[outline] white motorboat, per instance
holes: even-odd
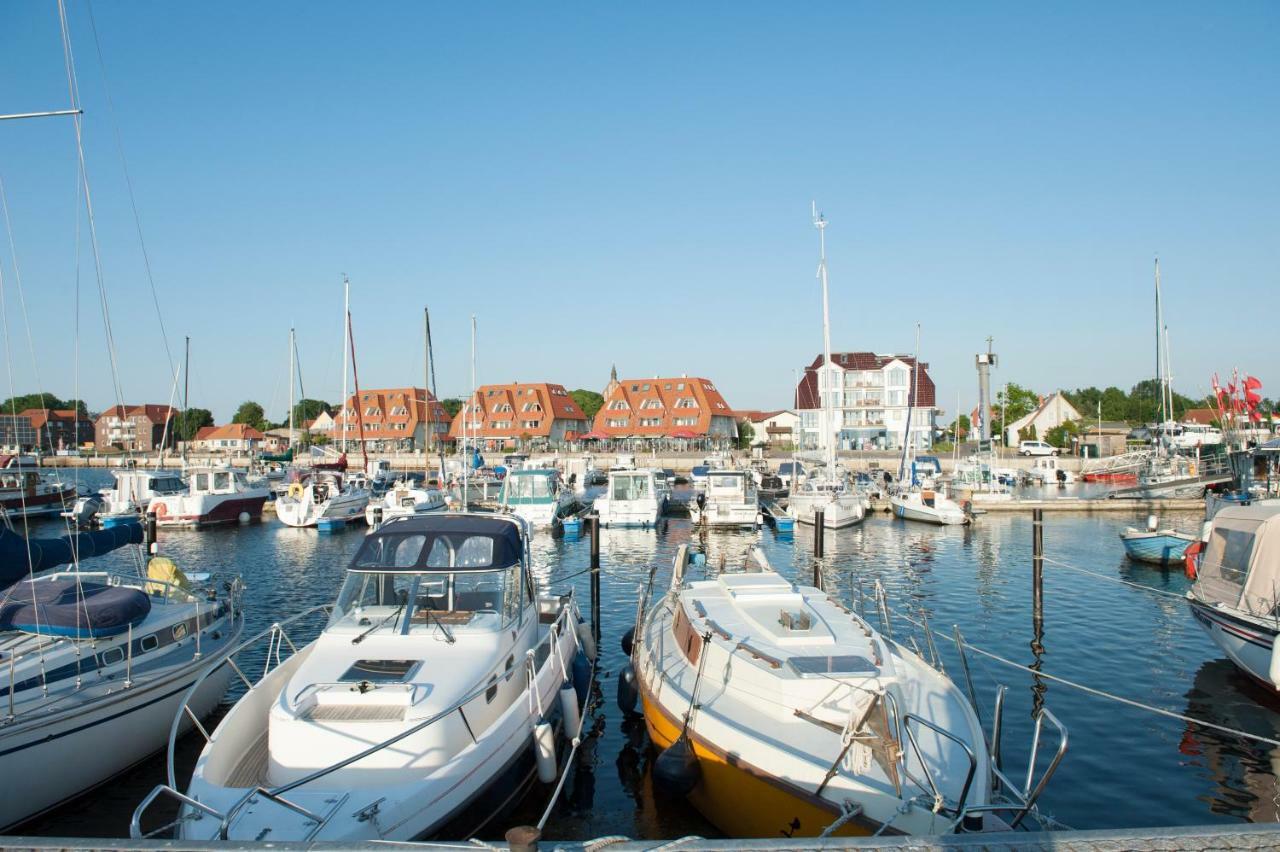
[[[723,572],[711,580],[684,581],[687,544],[678,552],[670,590],[657,601],[642,600],[631,660],[650,741],[662,751],[653,764],[654,783],[687,799],[730,838],[788,837],[798,849],[802,837],[884,834],[935,835],[958,831],[1006,830],[1032,812],[1035,800],[1000,801],[1002,779],[994,767],[977,713],[955,683],[916,652],[881,633],[822,589],[792,582],[774,572],[758,547],[749,555],[745,572]],[[1066,750],[1066,732],[1047,709],[1041,714],[1059,733],[1059,750],[1035,788],[1038,794]],[[1041,744],[1041,723],[1036,723],[1036,746]]]
[[[0,769],[11,782],[11,794],[0,799],[0,829],[8,829],[103,783],[163,747],[184,694],[202,674],[214,671],[238,642],[243,626],[238,579],[203,586],[184,579],[168,559],[152,559],[151,577],[81,570],[51,573],[17,583],[5,590],[5,609],[0,632],[8,675],[9,715],[0,729]],[[203,680],[188,704],[197,719],[209,715],[224,694],[232,671],[224,667]],[[184,717],[178,727],[185,732],[191,723]]]
[[[947,496],[944,492],[934,489],[913,489],[890,494],[890,504],[894,515],[898,518],[940,525],[962,525],[970,522],[970,517],[963,507]]]
[[[697,494],[689,505],[690,517],[694,524],[721,527],[743,527],[758,528],[761,522],[758,496],[750,473],[742,470],[713,470],[708,473],[705,491]]]
[[[787,513],[799,523],[815,525],[817,510],[823,510],[823,528],[834,529],[846,528],[863,522],[867,508],[862,495],[857,492],[844,477],[834,478],[827,475],[824,468],[807,477],[801,485],[792,490],[788,498]]]
[[[187,470],[187,486],[184,492],[154,495],[147,505],[146,512],[156,514],[160,526],[198,528],[260,519],[264,504],[271,494],[267,487],[250,485],[243,472],[224,467],[192,467]]]
[[[1075,474],[1061,466],[1061,459],[1056,456],[1042,456],[1034,459],[1033,466],[1026,473],[1026,478],[1035,485],[1070,485],[1075,484],[1076,480]]]
[[[614,470],[609,473],[605,494],[597,498],[594,505],[601,524],[606,527],[656,527],[663,509],[663,499],[659,492],[655,471],[647,469],[635,470]]]
[[[1276,618],[1280,595],[1280,504],[1223,507],[1211,518],[1202,554],[1194,555],[1196,580],[1187,597],[1193,616],[1206,630],[1210,637],[1241,670],[1273,692],[1280,693],[1280,655],[1277,651],[1280,628]]]
[[[957,462],[950,478],[949,488],[951,492],[975,503],[1009,502],[1013,499],[1012,491],[1006,482],[1001,468],[997,467],[995,453],[976,453]]]
[[[119,523],[139,521],[153,498],[177,496],[188,492],[188,486],[177,472],[159,469],[153,470],[127,468],[111,471],[114,483],[111,487],[102,489],[95,495],[80,498],[68,514],[82,523],[95,521],[104,527],[109,527]],[[97,505],[93,512],[88,511],[90,501]]]
[[[55,476],[42,472],[35,457],[28,456],[0,455],[0,508],[12,516],[36,516],[61,513],[72,507],[78,497],[74,484],[63,482]]]
[[[349,522],[353,520],[363,520],[370,498],[368,490],[347,483],[343,474],[336,471],[314,471],[299,482],[290,483],[285,494],[278,497],[275,504],[276,514],[282,522],[291,527],[313,527],[323,522]]]
[[[383,496],[380,500],[371,500],[365,510],[366,521],[371,527],[395,517],[427,512],[443,511],[447,505],[444,494],[439,489],[417,484],[407,479],[396,482]]]
[[[481,513],[429,513],[395,518],[369,534],[351,563],[327,626],[316,640],[289,656],[275,637],[278,662],[235,704],[212,734],[197,761],[185,795],[163,784],[134,812],[133,833],[140,836],[145,809],[162,794],[176,796],[184,805],[178,827],[180,840],[355,842],[469,836],[510,802],[532,776],[537,752],[541,769],[553,757],[554,729],[560,718],[581,718],[577,684],[585,691],[590,669],[583,653],[578,609],[572,597],[538,598],[530,569],[527,525],[515,517]]]
[[[673,483],[675,476],[674,471],[669,469],[653,469],[655,484],[660,506],[660,514],[667,510],[674,490]]]
[[[499,503],[502,509],[523,518],[533,527],[546,527],[555,525],[571,512],[575,499],[571,491],[564,486],[557,471],[549,469],[527,469],[511,471],[505,477]]]

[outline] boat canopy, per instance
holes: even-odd
[[[352,571],[413,572],[442,570],[496,570],[520,564],[523,548],[519,525],[506,517],[458,513],[430,513],[393,518],[368,536],[349,567]]]
[[[1280,506],[1241,506],[1224,508],[1215,515],[1210,536],[1198,575],[1196,590],[1199,597],[1209,603],[1220,603],[1256,616],[1272,616],[1280,602]]]
[[[7,527],[0,527],[0,588],[8,587],[30,573],[36,573],[63,564],[104,554],[129,544],[141,543],[143,539],[142,525],[138,523],[126,523],[117,526],[55,538],[27,538]]]

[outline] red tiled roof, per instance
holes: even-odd
[[[1205,425],[1209,425],[1218,420],[1218,412],[1211,408],[1196,408],[1186,410],[1183,417],[1184,421]]]
[[[343,410],[334,413],[335,433],[342,436],[345,411],[352,411],[349,420],[352,427],[347,433],[348,439],[360,439],[359,423],[363,418],[363,433],[366,440],[400,439],[413,437],[419,424],[430,420],[434,432],[437,424],[448,424],[450,417],[438,400],[425,389],[414,387],[387,388],[360,390],[359,398],[353,393],[346,402]],[[425,400],[430,400],[430,417]],[[365,414],[368,410],[376,413]]]
[[[138,415],[144,415],[154,423],[159,424],[170,418],[175,417],[178,413],[178,409],[167,405],[153,404],[114,406],[101,412],[99,418],[106,416],[114,416],[120,418],[130,417]]]
[[[905,364],[911,373],[911,385],[915,383],[915,357],[906,355],[880,355],[868,352],[831,353],[833,364],[846,370],[878,371],[891,362],[897,360]],[[819,407],[816,372],[823,362],[823,357],[820,353],[806,369],[797,390],[797,408],[812,409]],[[936,406],[936,392],[934,383],[928,374],[928,364],[922,361],[919,366],[919,388],[914,401],[915,407],[930,408]]]
[[[736,418],[734,410],[730,408],[720,393],[709,380],[699,377],[659,378],[621,380],[611,389],[595,419],[594,429],[613,437],[633,435],[654,436],[668,435],[677,430],[686,430],[701,438],[710,434],[713,416]],[[693,399],[694,407],[678,407],[678,402],[687,399]],[[658,425],[640,425],[640,419],[659,420]],[[675,424],[676,418],[696,420],[693,424]],[[610,426],[609,420],[627,420],[626,425]],[[611,409],[611,405],[624,406]]]
[[[247,424],[235,423],[220,426],[208,427],[202,427],[197,433],[197,440],[248,440],[261,441],[264,437],[263,433]]]
[[[77,419],[78,413],[75,409],[41,409],[31,408],[20,412],[20,416],[28,417],[34,429],[41,429],[49,420],[69,422],[73,422]],[[88,417],[80,415],[79,420],[88,421]]]
[[[479,388],[472,402],[475,413],[462,410],[454,417],[450,430],[450,436],[461,439],[466,417],[478,414],[481,424],[476,436],[483,438],[511,438],[526,435],[533,437],[551,437],[555,420],[581,421],[583,430],[587,424],[585,415],[562,385],[544,382],[485,385]],[[566,437],[581,430],[571,427],[566,430]],[[502,423],[510,424],[505,426],[493,425]],[[525,423],[537,423],[526,427]]]

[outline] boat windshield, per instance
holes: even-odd
[[[479,622],[496,628],[519,618],[521,607],[521,573],[518,565],[504,569],[484,571],[419,571],[411,572],[350,570],[347,575],[330,619],[330,627],[349,627],[363,631],[385,622],[385,630],[391,633],[429,632],[441,623],[453,626]]]
[[[610,495],[613,500],[628,501],[645,499],[651,496],[649,478],[644,475],[636,475],[632,476],[618,476],[613,478],[612,486]]]
[[[550,498],[552,494],[552,479],[548,476],[526,476],[514,475],[507,478],[506,485],[508,498],[527,499]]]
[[[717,491],[742,491],[744,486],[744,477],[740,474],[714,474],[709,476],[708,485],[710,489]]]

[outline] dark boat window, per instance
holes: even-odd
[[[805,675],[840,674],[875,674],[878,670],[873,662],[859,655],[834,655],[832,656],[806,656],[789,658],[788,663],[797,674]]]
[[[102,664],[106,666],[112,665],[124,661],[125,655],[124,648],[116,647],[105,650],[101,656]]]
[[[338,679],[342,682],[354,682],[367,681],[377,683],[395,683],[404,682],[422,663],[417,660],[358,660]]]
[[[159,647],[159,638],[154,634],[145,636],[140,640],[139,645],[141,651],[146,652],[154,650]]]

